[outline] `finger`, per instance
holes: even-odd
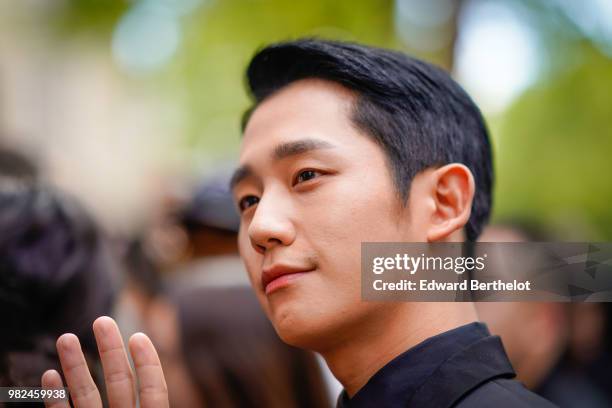
[[[102,407],[101,397],[90,373],[78,339],[74,334],[68,333],[61,336],[57,342],[57,348],[61,364],[74,406],[78,408],[97,408]]]
[[[131,369],[118,326],[112,318],[104,316],[97,319],[93,324],[93,328],[102,364],[109,404],[110,407],[126,407],[131,408],[135,406],[135,395],[133,374]]]
[[[47,370],[42,376],[41,380],[41,384],[43,389],[54,389],[63,388],[63,383],[60,374],[55,370]],[[46,408],[70,408],[70,406],[67,399],[65,400],[49,399],[45,399],[44,402]]]
[[[167,386],[164,377],[160,361],[156,351],[150,339],[142,333],[136,333],[129,339],[129,347],[134,363],[138,380],[138,388],[140,400],[140,406],[143,408],[156,408],[169,407]]]

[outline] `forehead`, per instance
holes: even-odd
[[[241,160],[256,150],[267,150],[279,144],[306,138],[323,139],[337,144],[350,143],[357,133],[351,124],[350,117],[351,110],[356,98],[355,94],[346,88],[333,82],[319,79],[305,79],[294,82],[283,88],[260,104],[252,114],[245,130],[241,146]]]

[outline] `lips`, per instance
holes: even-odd
[[[262,288],[267,295],[280,288],[288,285],[289,282],[300,277],[304,274],[313,271],[315,268],[302,267],[277,264],[263,270],[261,280]]]

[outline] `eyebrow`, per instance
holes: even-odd
[[[314,150],[333,148],[335,146],[330,143],[325,141],[314,139],[304,139],[296,141],[284,143],[276,146],[272,154],[272,159],[275,161],[281,160],[289,157],[305,153]]]
[[[229,184],[229,188],[231,192],[237,184],[238,184],[243,180],[254,175],[254,173],[248,164],[237,168],[234,172],[231,178]]]
[[[326,141],[314,139],[304,139],[280,144],[274,148],[271,157],[272,161],[278,161],[290,157],[306,153],[314,150],[334,148],[334,145]],[[254,173],[251,167],[247,165],[239,166],[234,172],[229,183],[230,190],[233,190],[235,186],[246,178],[253,176]]]

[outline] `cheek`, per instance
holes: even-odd
[[[394,192],[385,181],[362,173],[359,177],[349,178],[335,184],[317,201],[326,203],[312,213],[304,227],[308,232],[308,243],[316,248],[323,268],[333,272],[325,275],[344,284],[348,281],[353,282],[360,280],[361,260],[361,243],[372,241],[388,241],[399,240],[397,224],[397,210]],[[356,291],[360,291],[360,284],[352,285]]]
[[[244,259],[250,246],[250,242],[248,238],[247,226],[243,223],[241,223],[240,226],[238,234],[238,245],[240,256]]]
[[[322,210],[317,211],[311,219],[311,223],[318,226],[312,232],[320,232],[317,237],[323,242],[327,242],[331,248],[343,242],[352,249],[359,251],[361,242],[370,241],[393,241],[397,235],[400,206],[397,202],[394,190],[384,175],[383,176],[364,173],[360,174],[337,183],[326,193],[327,197],[322,200],[325,204]]]
[[[246,228],[240,227],[238,238],[238,247],[240,256],[247,271],[248,276],[252,286],[256,289],[255,283],[258,279],[258,275],[261,267],[262,262],[261,255],[255,251],[251,245]]]

